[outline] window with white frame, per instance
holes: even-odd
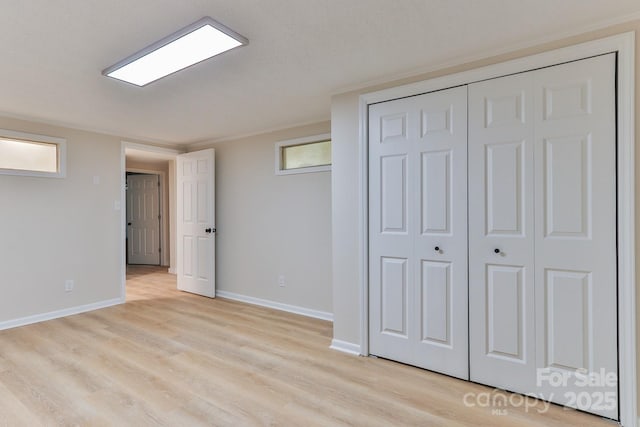
[[[322,134],[313,136],[283,141],[276,143],[275,147],[276,163],[276,174],[280,175],[327,171],[331,171],[331,141],[330,134]]]
[[[65,176],[66,140],[59,138],[0,129],[0,174],[60,178]]]

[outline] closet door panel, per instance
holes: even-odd
[[[523,393],[533,393],[547,400],[617,419],[617,382],[609,378],[617,378],[616,234],[615,131],[615,55],[598,57],[474,84],[469,89],[469,172],[470,376],[472,380]],[[599,379],[599,383],[588,385],[588,377]]]
[[[525,165],[525,140],[490,143],[485,145],[484,155],[486,182],[485,186],[486,196],[486,210],[485,235],[496,237],[505,236],[524,237],[525,191],[524,186],[526,182],[524,175],[526,170]]]
[[[385,349],[378,355],[397,360],[411,349],[411,334],[415,334],[411,319],[413,315],[411,303],[415,298],[415,292],[411,284],[416,279],[413,265],[412,234],[411,211],[415,209],[413,199],[409,195],[414,189],[410,178],[414,167],[411,161],[413,141],[418,135],[414,124],[418,116],[406,105],[381,105],[373,110],[370,119],[369,139],[370,159],[369,229],[370,249],[369,267],[370,281],[369,297],[370,303],[370,349]]]
[[[420,339],[441,345],[448,346],[452,345],[451,326],[454,322],[451,316],[454,316],[451,305],[452,300],[451,271],[451,262],[445,262],[422,261],[421,280],[421,298],[422,298],[420,311],[422,315],[421,335]]]
[[[525,320],[523,269],[519,267],[496,265],[487,265],[487,281],[486,285],[487,309],[486,329],[487,333],[487,354],[502,359],[511,359],[524,362],[523,343]]]
[[[542,380],[538,390],[547,399],[562,404],[576,404],[569,396],[583,394],[582,403],[604,396],[618,396],[615,382],[599,386],[582,387],[586,373],[617,377],[616,227],[615,102],[615,54],[610,54],[540,70],[534,73],[534,87],[537,107],[535,117],[536,177],[535,193],[536,215],[535,227],[537,366],[545,375],[556,374],[567,378],[561,387]],[[579,408],[616,419],[618,407],[607,403]]]
[[[466,148],[467,128],[466,87],[462,87],[373,105],[369,109],[369,198],[370,246],[369,250],[370,280],[370,353],[455,376],[468,379],[467,256],[467,165]]]
[[[414,241],[414,253],[419,269],[417,273],[421,284],[416,309],[420,330],[417,353],[428,355],[431,369],[468,380],[468,356],[467,199],[467,87],[459,87],[423,95],[424,99],[420,101],[420,137],[416,142],[416,160],[419,166],[418,185],[418,214],[415,218],[418,231]]]
[[[446,235],[452,232],[451,228],[453,220],[452,215],[452,206],[453,200],[452,187],[453,153],[451,149],[447,149],[440,151],[426,151],[421,153],[421,192],[420,196],[421,218],[421,235]]]
[[[470,377],[474,381],[520,392],[529,392],[533,387],[531,374],[535,369],[535,346],[533,249],[533,96],[531,75],[521,74],[469,85],[469,255]]]

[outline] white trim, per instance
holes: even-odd
[[[637,405],[636,340],[635,253],[635,157],[634,153],[635,129],[634,99],[635,93],[635,32],[629,32],[551,51],[420,82],[360,95],[359,105],[360,193],[360,225],[359,229],[360,237],[361,302],[360,313],[362,354],[368,355],[368,249],[367,235],[368,203],[367,190],[368,180],[367,161],[368,157],[367,138],[368,104],[424,93],[557,64],[617,51],[618,65],[618,83],[617,87],[618,111],[618,156],[617,160],[618,204],[618,297],[619,373],[620,392],[619,396],[620,420],[624,426],[633,426],[638,418]]]
[[[128,148],[156,153],[168,154],[177,156],[183,152],[179,150],[170,148],[131,142],[122,139],[121,144],[121,157],[120,172],[121,182],[120,205],[120,220],[121,228],[120,245],[121,285],[121,297],[124,301],[126,297],[126,212],[126,150]],[[175,238],[175,236],[170,236],[170,238]]]
[[[619,349],[619,385],[620,389],[619,404],[622,425],[631,425],[638,415],[637,408],[637,392],[638,382],[636,366],[636,323],[637,319],[636,296],[635,250],[636,246],[635,233],[635,55],[635,32],[620,36],[618,51],[618,154],[618,172],[617,176],[618,194],[618,323]]]
[[[182,145],[178,143],[148,138],[143,135],[122,134],[124,133],[116,129],[110,129],[87,126],[82,126],[70,122],[48,119],[31,115],[18,114],[6,111],[7,110],[0,110],[0,117],[8,118],[57,127],[62,127],[68,130],[74,130],[112,136],[116,136],[122,138],[127,138],[133,140],[140,140],[144,139],[147,143],[160,145],[178,149]]]
[[[185,150],[180,150],[172,148],[166,147],[161,147],[153,145],[146,145],[146,144],[130,142],[124,140],[121,142],[127,146],[124,148],[127,148],[154,153],[165,154],[176,156],[179,154],[183,154]]]
[[[274,146],[275,150],[275,175],[288,175],[305,173],[322,172],[331,171],[331,165],[326,165],[300,168],[290,169],[283,169],[282,160],[281,149],[285,147],[323,142],[331,140],[331,133],[326,133],[317,135],[292,139],[276,142]]]
[[[366,104],[370,104],[429,92],[457,86],[471,84],[476,82],[531,70],[555,65],[565,62],[578,60],[598,55],[614,52],[620,49],[626,49],[624,39],[631,37],[633,45],[634,32],[622,34],[579,44],[509,61],[457,73],[419,82],[403,85],[361,95]],[[632,50],[629,54],[633,57],[634,53]]]
[[[332,313],[296,306],[272,301],[239,294],[226,291],[216,290],[216,296],[219,297],[246,303],[265,307],[296,314],[319,319],[333,322],[333,315]]]
[[[207,139],[194,141],[186,143],[186,150],[189,152],[205,148],[213,148],[212,146],[221,143],[239,140],[261,135],[269,134],[286,130],[308,126],[322,124],[326,122],[330,122],[330,116],[308,121],[291,123],[286,125],[268,128],[264,128],[258,131],[249,132],[230,136],[215,138],[215,137]]]
[[[0,322],[0,330],[4,330],[28,325],[78,314],[96,310],[122,304],[125,302],[123,298],[117,298],[98,302],[69,308],[36,315],[29,316],[11,320]]]
[[[66,178],[66,160],[67,154],[66,139],[62,138],[5,129],[0,129],[0,137],[3,138],[39,142],[56,145],[57,157],[57,172],[45,172],[30,170],[24,170],[4,169],[0,168],[0,175],[7,175],[48,178]]]
[[[169,215],[165,215],[165,209],[168,213],[168,202],[164,196],[166,187],[168,186],[167,173],[163,171],[159,170],[136,168],[126,168],[126,172],[140,173],[152,175],[157,175],[159,178],[159,195],[161,220],[160,227],[161,227],[160,234],[161,238],[160,241],[161,248],[160,259],[160,266],[164,266],[169,267],[168,248],[169,247],[168,234],[169,227],[168,220]]]
[[[361,349],[360,345],[340,340],[334,339],[331,342],[330,348],[341,352],[353,355],[357,355],[357,356],[361,355]]]
[[[360,166],[360,183],[358,196],[360,201],[358,212],[360,225],[359,229],[360,249],[360,255],[359,259],[360,267],[361,287],[360,292],[361,310],[360,317],[361,325],[360,330],[361,341],[360,343],[361,355],[369,356],[369,290],[368,286],[369,282],[369,267],[368,263],[369,255],[369,239],[368,182],[369,173],[368,168],[368,105],[361,96],[359,102],[359,150],[361,154],[359,168]]]
[[[632,22],[640,19],[640,11],[588,25],[566,31],[557,32],[537,38],[530,38],[523,42],[508,44],[502,43],[499,47],[476,52],[463,56],[458,56],[452,60],[445,60],[441,62],[386,76],[337,88],[329,93],[330,96],[338,95],[350,92],[361,91],[372,87],[386,85],[393,82],[418,77],[425,74],[461,66],[475,62],[519,51],[536,47],[592,32],[608,28],[613,26]]]
[[[171,274],[176,275],[177,273],[176,269],[174,268],[168,268],[168,273]]]
[[[126,148],[131,144],[124,141],[121,142],[120,176],[121,180],[120,191],[120,220],[121,238],[119,248],[120,246],[120,258],[121,292],[120,296],[124,301],[126,298],[126,250],[127,252],[126,243],[126,205]]]

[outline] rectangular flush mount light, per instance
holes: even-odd
[[[234,48],[248,44],[247,39],[209,17],[205,17],[167,37],[134,54],[103,71],[103,75],[124,81],[139,86],[144,86],[154,81],[212,57]]]

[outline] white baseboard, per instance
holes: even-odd
[[[344,341],[333,339],[331,343],[330,348],[335,350],[354,355],[361,355],[361,349],[360,345]]]
[[[176,269],[174,268],[169,268],[168,271],[169,275],[170,274],[176,275],[177,273]]]
[[[0,330],[4,330],[55,319],[108,307],[121,304],[125,302],[123,298],[114,298],[116,299],[107,300],[80,306],[73,307],[41,314],[34,315],[6,321],[0,322]]]
[[[333,321],[333,315],[332,313],[291,305],[272,301],[238,294],[226,291],[216,290],[216,296],[224,298],[279,310],[328,321]]]

